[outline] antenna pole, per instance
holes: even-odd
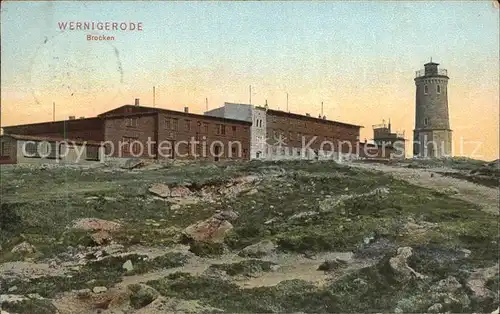
[[[289,99],[288,95],[288,91],[286,94],[286,108],[289,113],[288,99]]]
[[[155,86],[153,86],[153,106],[155,106]]]
[[[55,102],[53,102],[53,121],[55,121]]]
[[[206,111],[208,111],[208,98],[205,99],[206,105]]]
[[[251,85],[249,85],[249,103],[251,106],[252,102],[252,96]]]
[[[321,102],[321,116],[323,116],[323,102]]]

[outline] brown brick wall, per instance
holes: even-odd
[[[114,157],[130,157],[132,156],[129,145],[124,146],[120,149],[120,143],[127,139],[131,141],[140,141],[143,145],[143,150],[142,155],[137,154],[136,157],[149,158],[154,158],[154,148],[153,144],[151,149],[153,156],[149,156],[147,143],[149,138],[151,141],[155,141],[155,126],[157,114],[153,113],[154,114],[142,115],[137,115],[113,117],[106,118],[104,124],[104,135],[106,143],[106,153]],[[109,151],[109,142],[111,142],[114,148],[112,152]],[[127,124],[128,119],[134,119],[135,121],[131,124]],[[132,145],[132,149],[138,149],[137,145]]]
[[[88,118],[86,119],[81,119],[61,121],[30,124],[7,127],[4,127],[5,134],[32,135],[59,138],[65,138],[75,140],[84,140],[101,141],[104,139],[103,124],[103,120],[99,118]]]
[[[149,158],[171,158],[172,151],[169,147],[176,149],[175,159],[194,159],[193,150],[190,145],[192,137],[201,143],[194,147],[194,152],[200,156],[196,159],[215,159],[210,153],[210,147],[214,141],[220,141],[222,153],[221,159],[249,159],[250,151],[250,125],[236,121],[230,122],[224,119],[216,119],[205,116],[172,111],[162,112],[142,114],[127,114],[120,116],[109,116],[105,118],[105,140],[112,143],[115,148],[111,156],[116,157],[133,157],[127,144],[119,153],[119,142],[127,138],[131,141],[138,141],[142,143],[144,148],[142,154],[134,157]],[[229,155],[231,148],[229,142],[241,142],[242,156],[238,157],[238,148],[235,144],[235,153],[231,158]],[[217,134],[217,125],[224,126],[224,134]],[[148,139],[152,142],[148,152]],[[162,153],[157,154],[160,148]],[[136,120],[132,123],[130,119]],[[108,154],[112,152],[107,150]]]
[[[214,141],[220,141],[221,154],[220,159],[249,159],[250,155],[250,125],[236,121],[232,121],[221,119],[215,119],[208,116],[169,112],[167,113],[161,112],[158,117],[158,141],[171,141],[172,146],[177,146],[177,153],[175,158],[182,159],[184,158],[191,159],[195,158],[192,153],[193,149],[197,155],[202,155],[196,158],[214,160],[214,156],[210,153],[210,148]],[[238,158],[238,153],[239,149],[237,144],[232,146],[235,147],[234,155],[229,142],[237,142],[241,143],[241,150],[242,156]],[[200,143],[192,148],[187,143],[179,143],[182,141],[190,142],[193,138]],[[178,154],[187,155],[186,157],[178,156]]]
[[[287,146],[294,147],[302,147],[302,137],[305,137],[305,145],[315,136],[318,136],[309,147],[313,149],[321,149],[321,143],[324,141],[329,141],[334,143],[335,150],[337,151],[341,141],[345,141],[350,142],[354,150],[359,139],[360,127],[341,124],[335,124],[330,121],[324,121],[317,119],[306,119],[293,116],[288,116],[279,114],[277,115],[268,112],[267,119],[267,130],[268,144],[275,144],[275,138],[281,134],[286,137],[285,141]],[[349,153],[349,144],[341,145],[342,152]],[[326,150],[331,150],[331,145],[326,145],[322,148]]]

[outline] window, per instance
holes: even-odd
[[[30,141],[31,142],[25,142],[24,145],[25,146],[24,153],[24,157],[40,158],[40,156],[38,150],[38,142],[34,142]]]
[[[86,160],[92,160],[99,161],[99,146],[86,146]]]
[[[178,130],[178,119],[174,118],[165,118],[165,129],[172,130]]]
[[[424,118],[424,124],[426,127],[429,123],[429,119],[428,118]]]
[[[225,135],[225,125],[220,124],[216,124],[216,134],[219,135]]]
[[[121,145],[122,151],[127,153],[131,152],[135,154],[139,152],[140,145],[137,144],[139,143],[133,143],[138,140],[136,139],[138,138],[130,137],[124,137],[123,136],[122,141],[123,144]]]
[[[293,132],[291,131],[289,131],[289,140],[293,140]]]
[[[203,132],[207,134],[208,134],[209,124],[207,123],[203,123]]]
[[[236,126],[232,126],[232,132],[235,133],[236,133],[237,129],[237,127]]]
[[[185,130],[187,131],[191,131],[191,121],[189,120],[185,120]]]
[[[131,118],[127,118],[126,125],[127,123],[127,127],[135,127],[133,128],[137,127],[138,122],[138,118],[137,117],[133,117]]]
[[[424,94],[427,95],[428,93],[428,86],[426,85],[424,85]]]
[[[440,94],[441,93],[441,89],[440,85],[437,85],[437,94]]]
[[[237,153],[236,147],[233,146],[231,149],[232,156],[235,157]]]

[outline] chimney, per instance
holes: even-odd
[[[85,117],[83,116],[81,116],[80,119],[85,119]]]
[[[136,98],[135,101],[135,106],[139,106],[139,98]]]
[[[323,120],[326,120],[326,115],[323,115],[322,119],[323,117]]]
[[[69,120],[75,120],[75,116],[69,116]]]
[[[187,107],[184,107],[184,111],[185,113],[189,113],[189,107],[185,106]]]
[[[310,114],[308,113],[305,114],[307,115],[305,116],[310,117]]]

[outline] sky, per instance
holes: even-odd
[[[1,2],[1,124],[8,125],[52,121],[54,101],[56,121],[72,115],[89,117],[125,104],[133,104],[136,97],[144,105],[153,105],[153,85],[156,89],[155,107],[181,110],[187,105],[193,113],[204,113],[208,97],[208,108],[213,109],[227,102],[249,103],[252,85],[252,104],[268,103],[270,108],[285,110],[288,92],[288,111],[316,116],[321,112],[321,101],[328,119],[363,125],[361,139],[373,137],[372,125],[391,119],[393,129],[404,131],[407,139],[412,140],[415,111],[415,74],[430,58],[448,71],[450,125],[453,130],[454,154],[488,160],[497,159],[499,152],[499,8],[491,1],[421,1],[411,2],[397,1],[225,2],[162,2],[158,1],[86,2]],[[61,30],[58,22],[142,22],[142,31],[99,30]],[[87,40],[88,35],[114,36],[114,40],[102,41]]]

